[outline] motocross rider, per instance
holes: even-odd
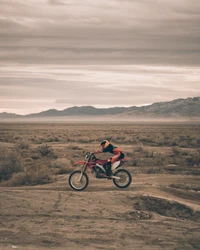
[[[102,150],[98,150],[92,153],[96,154],[104,152],[108,152],[112,154],[114,154],[114,156],[108,159],[106,165],[104,166],[106,170],[106,175],[109,176],[111,175],[111,167],[112,163],[113,163],[119,160],[124,158],[125,156],[121,149],[117,147],[112,145],[108,140],[104,140],[98,145],[102,147]]]

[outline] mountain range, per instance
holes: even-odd
[[[174,118],[189,117],[187,118],[194,117],[200,117],[200,97],[193,97],[195,98],[180,99],[176,99],[171,101],[165,102],[157,102],[150,105],[138,107],[136,106],[124,107],[102,108],[96,108],[92,106],[83,106],[79,107],[75,106],[60,111],[55,109],[51,109],[38,113],[31,114],[25,115],[20,115],[12,113],[8,113],[6,112],[0,113],[0,120],[6,119],[12,119],[27,118],[25,119],[34,118],[38,118],[61,117],[89,117],[100,116],[121,117],[131,117],[135,118],[135,117],[158,118]]]

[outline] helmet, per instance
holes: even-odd
[[[107,148],[110,143],[108,140],[103,140],[99,145],[100,147],[101,145],[104,149]]]

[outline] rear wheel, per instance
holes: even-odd
[[[115,176],[120,178],[118,179],[113,178],[113,183],[119,188],[125,188],[129,186],[131,184],[132,180],[131,174],[126,170],[124,169],[120,169],[114,173],[114,177]]]
[[[74,171],[69,177],[69,184],[71,188],[77,191],[81,191],[87,187],[89,182],[89,181],[88,177],[86,173],[82,173],[81,171]]]

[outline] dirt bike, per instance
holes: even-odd
[[[128,187],[131,183],[132,179],[131,175],[126,169],[120,168],[124,163],[128,161],[128,158],[124,158],[120,160],[113,163],[112,162],[111,169],[111,175],[109,176],[106,175],[106,171],[105,166],[107,162],[107,160],[103,160],[96,158],[96,157],[93,153],[89,152],[87,152],[85,156],[85,160],[81,160],[76,162],[73,164],[74,166],[81,165],[83,165],[82,166],[81,170],[77,170],[71,173],[68,180],[71,188],[77,191],[81,191],[85,189],[88,185],[89,181],[88,175],[86,174],[86,170],[89,169],[93,172],[94,176],[99,179],[107,179],[112,180],[115,185],[119,188],[124,188]]]

